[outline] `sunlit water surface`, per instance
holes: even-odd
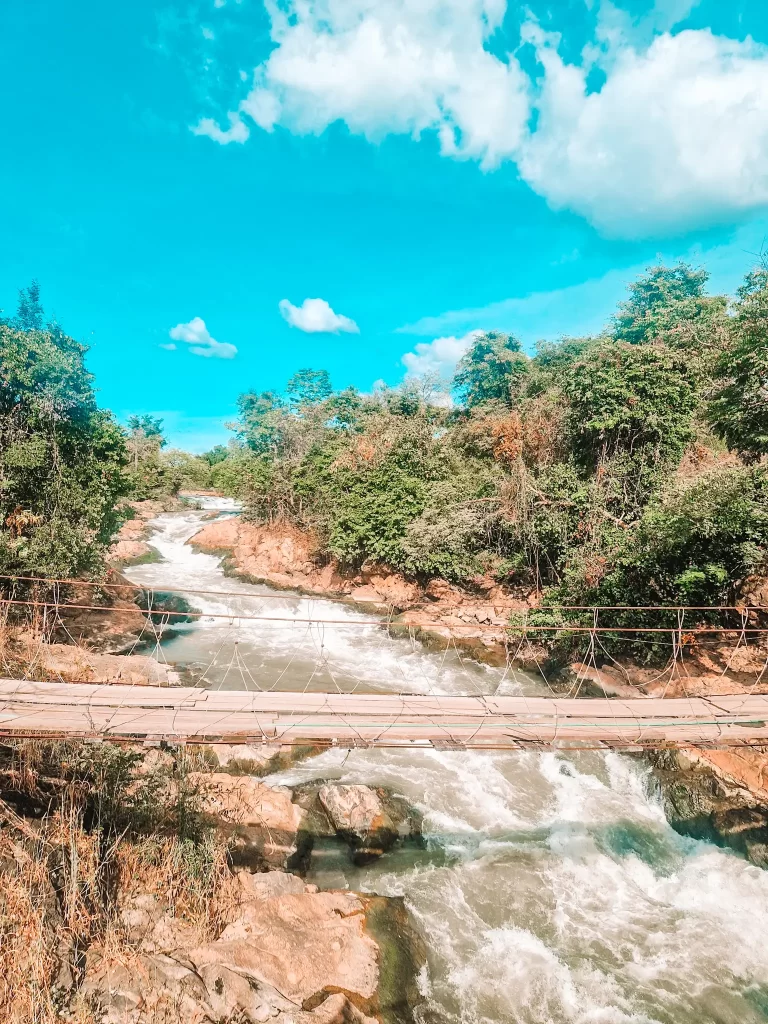
[[[426,849],[402,847],[367,868],[352,868],[340,848],[323,844],[313,857],[312,879],[322,885],[404,896],[428,944],[428,967],[421,980],[427,1021],[610,1024],[751,1024],[768,1020],[768,874],[728,852],[677,836],[648,792],[642,764],[619,754],[333,750],[271,779],[284,785],[329,778],[388,786],[406,796],[424,814]],[[424,650],[420,645],[390,636],[370,619],[338,603],[282,594],[225,577],[217,557],[196,552],[185,542],[199,529],[205,511],[161,515],[151,540],[165,561],[128,569],[131,580],[155,588],[191,588],[220,592],[192,598],[203,617],[178,628],[156,653],[213,687],[461,693],[486,692],[538,692],[536,681]],[[205,506],[226,513],[235,507],[222,499],[203,499]],[[312,618],[341,620],[324,628],[299,621]],[[287,622],[243,621],[243,615],[271,616]]]

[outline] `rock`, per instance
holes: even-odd
[[[114,566],[123,566],[158,560],[160,555],[146,542],[149,533],[148,522],[164,512],[176,507],[177,503],[173,502],[166,503],[158,501],[147,500],[131,502],[122,507],[131,510],[132,517],[123,522],[111,544],[107,554],[107,561]]]
[[[236,872],[236,878],[245,900],[261,900],[289,894],[293,895],[318,891],[317,886],[309,885],[296,875],[278,870],[256,873],[241,869]]]
[[[109,564],[122,566],[139,564],[152,560],[158,556],[146,541],[125,539],[121,537],[110,546],[108,553]]]
[[[236,1021],[240,1024],[262,1024],[270,1019],[276,1024],[379,1024],[376,1020],[363,1014],[343,993],[320,994],[321,1002],[313,1009],[305,1010],[276,989],[258,982],[246,972],[215,960],[198,968],[186,958],[156,954],[135,956],[130,963],[116,962],[90,955],[87,975],[79,993],[79,1007],[100,1010],[100,1024],[188,1024],[219,1024]]]
[[[673,828],[680,833],[731,848],[761,867],[768,866],[768,803],[764,789],[753,793],[742,780],[728,774],[712,755],[724,754],[734,756],[733,752],[705,751],[694,747],[679,751],[664,751],[648,755],[654,769],[654,779],[660,793],[666,816]],[[735,772],[739,762],[724,760],[725,764]],[[754,756],[765,756],[750,752]]]
[[[80,991],[83,1002],[101,1007],[107,1024],[149,1024],[159,1020],[209,1022],[236,1020],[253,1024],[271,1019],[282,1024],[378,1024],[370,1014],[378,1007],[380,948],[366,928],[366,912],[372,899],[345,892],[318,893],[293,876],[275,872],[271,894],[266,889],[253,899],[245,871],[239,873],[245,901],[233,910],[231,921],[214,941],[195,946],[186,941],[185,926],[168,917],[158,900],[138,896],[122,914],[122,924],[137,950],[130,960],[109,961],[103,948],[89,950],[86,975]],[[271,879],[271,873],[251,878],[254,883]]]
[[[248,745],[213,744],[203,748],[203,755],[214,767],[223,768],[228,774],[262,776],[287,769],[298,762],[321,753],[324,748],[312,745],[287,745],[283,746],[263,744]]]
[[[222,933],[216,941],[188,953],[198,972],[212,965],[221,965],[278,991],[293,1003],[302,1007],[327,992],[344,992],[362,1007],[373,1005],[378,985],[378,946],[365,929],[365,898],[349,892],[320,892],[286,895],[245,904],[240,914]]]
[[[225,769],[232,774],[248,774],[261,775],[266,774],[271,770],[275,758],[280,755],[280,746],[270,746],[266,744],[254,745],[243,744],[239,745],[215,744],[206,749],[219,767]]]
[[[300,870],[306,865],[312,848],[313,836],[305,829],[305,811],[293,801],[291,791],[281,787],[271,787],[250,776],[235,776],[223,773],[192,773],[189,777],[190,784],[198,789],[203,813],[232,838],[231,858],[234,864],[262,870],[272,867]]]
[[[129,685],[152,685],[167,686],[178,685],[180,681],[179,674],[167,665],[147,656],[106,654],[90,651],[80,646],[53,643],[49,644],[39,643],[30,638],[28,642],[29,659],[49,677],[67,682],[117,683]]]
[[[363,785],[326,784],[317,789],[317,800],[327,817],[336,835],[349,845],[352,862],[360,866],[376,859],[392,847],[399,838],[419,839],[421,822],[417,812],[404,801],[382,788],[376,789]]]

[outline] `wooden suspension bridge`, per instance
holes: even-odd
[[[358,747],[431,747],[439,749],[506,749],[595,748],[638,749],[695,745],[707,747],[768,745],[768,695],[724,695],[711,697],[611,699],[510,696],[404,695],[373,693],[344,693],[250,692],[182,687],[46,682],[0,678],[0,738],[76,738],[98,741],[186,744],[216,743]]]

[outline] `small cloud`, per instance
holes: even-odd
[[[226,3],[226,0],[214,0],[214,7],[218,9],[224,7]]]
[[[232,344],[219,342],[212,337],[207,329],[204,321],[199,317],[194,317],[190,322],[179,324],[168,332],[170,337],[176,341],[181,341],[190,345],[192,354],[208,358],[232,359],[237,353],[237,347]]]
[[[230,128],[223,129],[211,118],[202,118],[197,125],[189,127],[193,134],[207,136],[220,144],[225,145],[232,142],[243,143],[249,138],[250,130],[237,114],[229,113]]]
[[[345,316],[335,313],[329,304],[325,300],[318,298],[306,298],[301,306],[296,306],[286,299],[280,301],[279,308],[282,315],[289,325],[307,333],[359,333],[359,328],[355,321]]]
[[[204,26],[201,31],[204,38],[207,40],[211,41],[215,39],[215,35],[212,29],[206,26]]]
[[[177,347],[175,343],[171,342],[171,343],[160,344],[159,348],[169,351],[176,351]]]
[[[438,376],[443,378],[452,376],[458,363],[470,348],[476,338],[484,332],[474,329],[461,337],[450,336],[437,338],[428,343],[422,342],[416,344],[414,351],[405,353],[401,360],[407,371],[408,376],[416,377],[429,376]]]

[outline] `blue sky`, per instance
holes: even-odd
[[[38,277],[46,305],[72,334],[87,343],[102,402],[121,416],[148,411],[164,417],[174,443],[198,451],[223,439],[240,390],[278,388],[300,366],[327,367],[336,386],[396,383],[407,371],[449,370],[474,329],[497,328],[515,332],[526,342],[599,330],[634,276],[657,258],[688,258],[710,270],[713,288],[732,292],[768,236],[768,6],[763,2],[554,0],[522,6],[498,0],[235,0],[110,4],[101,1],[5,0],[0,11],[0,226],[0,306],[13,310],[17,288]]]

